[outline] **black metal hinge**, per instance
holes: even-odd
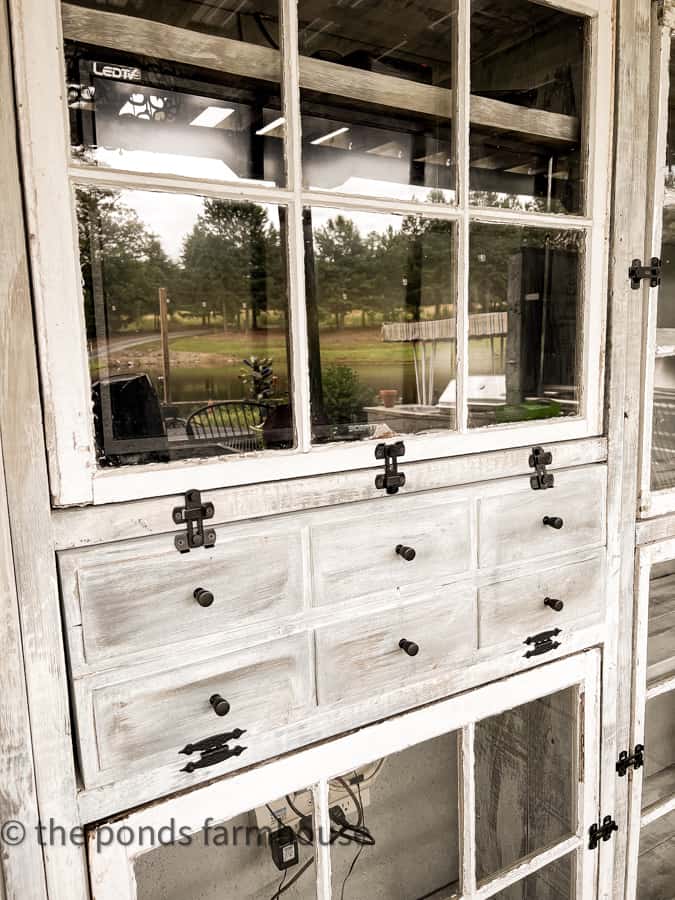
[[[632,755],[627,751],[622,751],[616,764],[616,770],[619,777],[625,777],[629,768],[638,769],[644,766],[644,745],[637,744]]]
[[[656,287],[660,285],[662,273],[662,262],[660,258],[656,257],[652,257],[650,265],[644,267],[641,260],[637,258],[633,260],[629,270],[629,276],[631,283],[631,287],[634,291],[640,289],[642,280],[648,279],[650,283],[650,287]]]
[[[618,826],[611,815],[607,815],[603,819],[601,824],[593,824],[589,830],[589,849],[594,850],[599,846],[600,842],[606,842],[610,840],[614,832],[618,830]]]
[[[558,648],[561,643],[552,639],[562,633],[560,628],[555,628],[527,638],[524,643],[533,647],[524,654],[525,658],[530,658],[544,654]]]
[[[201,757],[196,761],[189,761],[181,771],[191,773],[198,769],[204,768],[240,755],[248,748],[237,745],[233,749],[228,746],[230,741],[239,739],[246,731],[241,729],[234,729],[233,731],[222,733],[187,745],[178,753],[188,755],[199,753]]]
[[[397,493],[399,489],[405,485],[406,477],[404,473],[398,471],[398,458],[405,456],[405,447],[403,442],[401,441],[388,445],[384,443],[378,444],[375,449],[375,459],[384,459],[385,469],[385,473],[376,475],[375,484],[377,489],[386,490],[386,494],[393,494]]]
[[[210,502],[202,503],[200,491],[196,490],[186,491],[184,507],[175,507],[172,512],[173,521],[177,524],[186,524],[186,532],[175,536],[175,545],[177,550],[182,553],[186,553],[193,549],[201,547],[209,548],[215,545],[216,539],[215,529],[210,528],[204,529],[204,520],[212,518],[214,514],[214,505]]]
[[[554,487],[554,474],[546,472],[546,466],[552,465],[552,453],[549,451],[545,451],[543,447],[539,446],[533,448],[529,458],[529,466],[535,469],[535,474],[530,477],[530,483],[533,490],[542,490]]]

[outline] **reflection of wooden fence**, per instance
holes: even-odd
[[[418,403],[426,406],[433,403],[434,385],[434,371],[437,342],[456,341],[456,320],[452,318],[444,319],[397,323],[387,323],[382,326],[382,341],[387,342],[411,342],[413,346],[413,355]],[[506,312],[469,315],[469,337],[493,337],[507,335],[508,317]]]
[[[430,320],[415,322],[389,323],[382,325],[382,340],[386,342],[434,341],[451,341],[456,339],[456,321],[453,317],[448,319]],[[501,312],[469,315],[469,337],[484,337],[505,336],[508,330],[507,313]]]

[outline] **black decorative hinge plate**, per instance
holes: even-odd
[[[234,729],[233,731],[222,733],[187,745],[178,753],[188,755],[198,753],[201,757],[195,761],[189,761],[181,771],[191,773],[198,769],[204,768],[240,755],[248,748],[238,745],[232,748],[229,747],[229,742],[241,738],[246,731],[241,729]]]
[[[549,451],[545,451],[543,447],[539,446],[533,448],[529,458],[529,466],[535,469],[535,474],[530,477],[530,483],[533,490],[542,490],[554,487],[554,474],[546,472],[546,466],[552,465],[552,453]]]
[[[389,445],[382,443],[378,444],[375,449],[375,459],[384,460],[385,468],[385,472],[377,475],[375,481],[375,485],[377,489],[386,490],[386,494],[395,494],[406,482],[406,477],[404,473],[398,471],[398,458],[405,456],[405,447],[403,441],[399,441]]]
[[[618,830],[618,826],[610,814],[604,817],[601,824],[593,824],[589,830],[589,849],[594,850],[598,847],[601,841],[606,842],[610,840],[614,832]]]
[[[524,643],[532,648],[524,654],[525,658],[530,658],[541,655],[556,649],[560,646],[560,642],[553,640],[557,636],[562,633],[560,628],[555,628],[527,638]]]
[[[196,490],[190,490],[185,493],[185,507],[175,507],[172,512],[173,521],[177,524],[186,524],[186,532],[175,536],[175,545],[177,550],[182,553],[188,552],[192,549],[203,547],[208,548],[214,546],[216,541],[216,533],[214,528],[204,528],[204,520],[212,518],[214,514],[214,508],[213,503],[209,502],[202,503],[200,491]]]
[[[641,286],[642,280],[648,279],[650,283],[650,287],[656,287],[660,285],[662,274],[662,262],[660,258],[656,257],[652,257],[650,265],[643,267],[641,259],[634,259],[629,269],[629,276],[631,283],[631,288],[637,291]]]
[[[616,764],[616,770],[619,777],[625,777],[629,768],[638,769],[644,766],[644,745],[637,744],[632,755],[627,751],[622,751]]]

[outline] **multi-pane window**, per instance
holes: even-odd
[[[453,432],[584,417],[589,257],[597,223],[590,200],[585,102],[590,69],[591,19],[524,0],[454,0],[401,2],[313,0],[277,4],[267,0],[175,2],[81,0],[62,4],[72,161],[97,457],[103,467],[284,449],[303,451],[326,444],[351,445],[409,435],[445,435],[448,453]]]

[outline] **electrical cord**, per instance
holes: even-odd
[[[358,828],[369,836],[371,846],[375,844],[375,840],[365,826],[365,819],[364,810],[359,782],[356,783],[358,794],[358,798],[357,807],[359,811],[359,824]],[[353,859],[349,869],[343,881],[341,891],[341,900],[343,900],[347,882],[354,870],[364,848],[368,844],[364,841],[359,847]],[[358,778],[357,773],[354,773],[355,778]]]

